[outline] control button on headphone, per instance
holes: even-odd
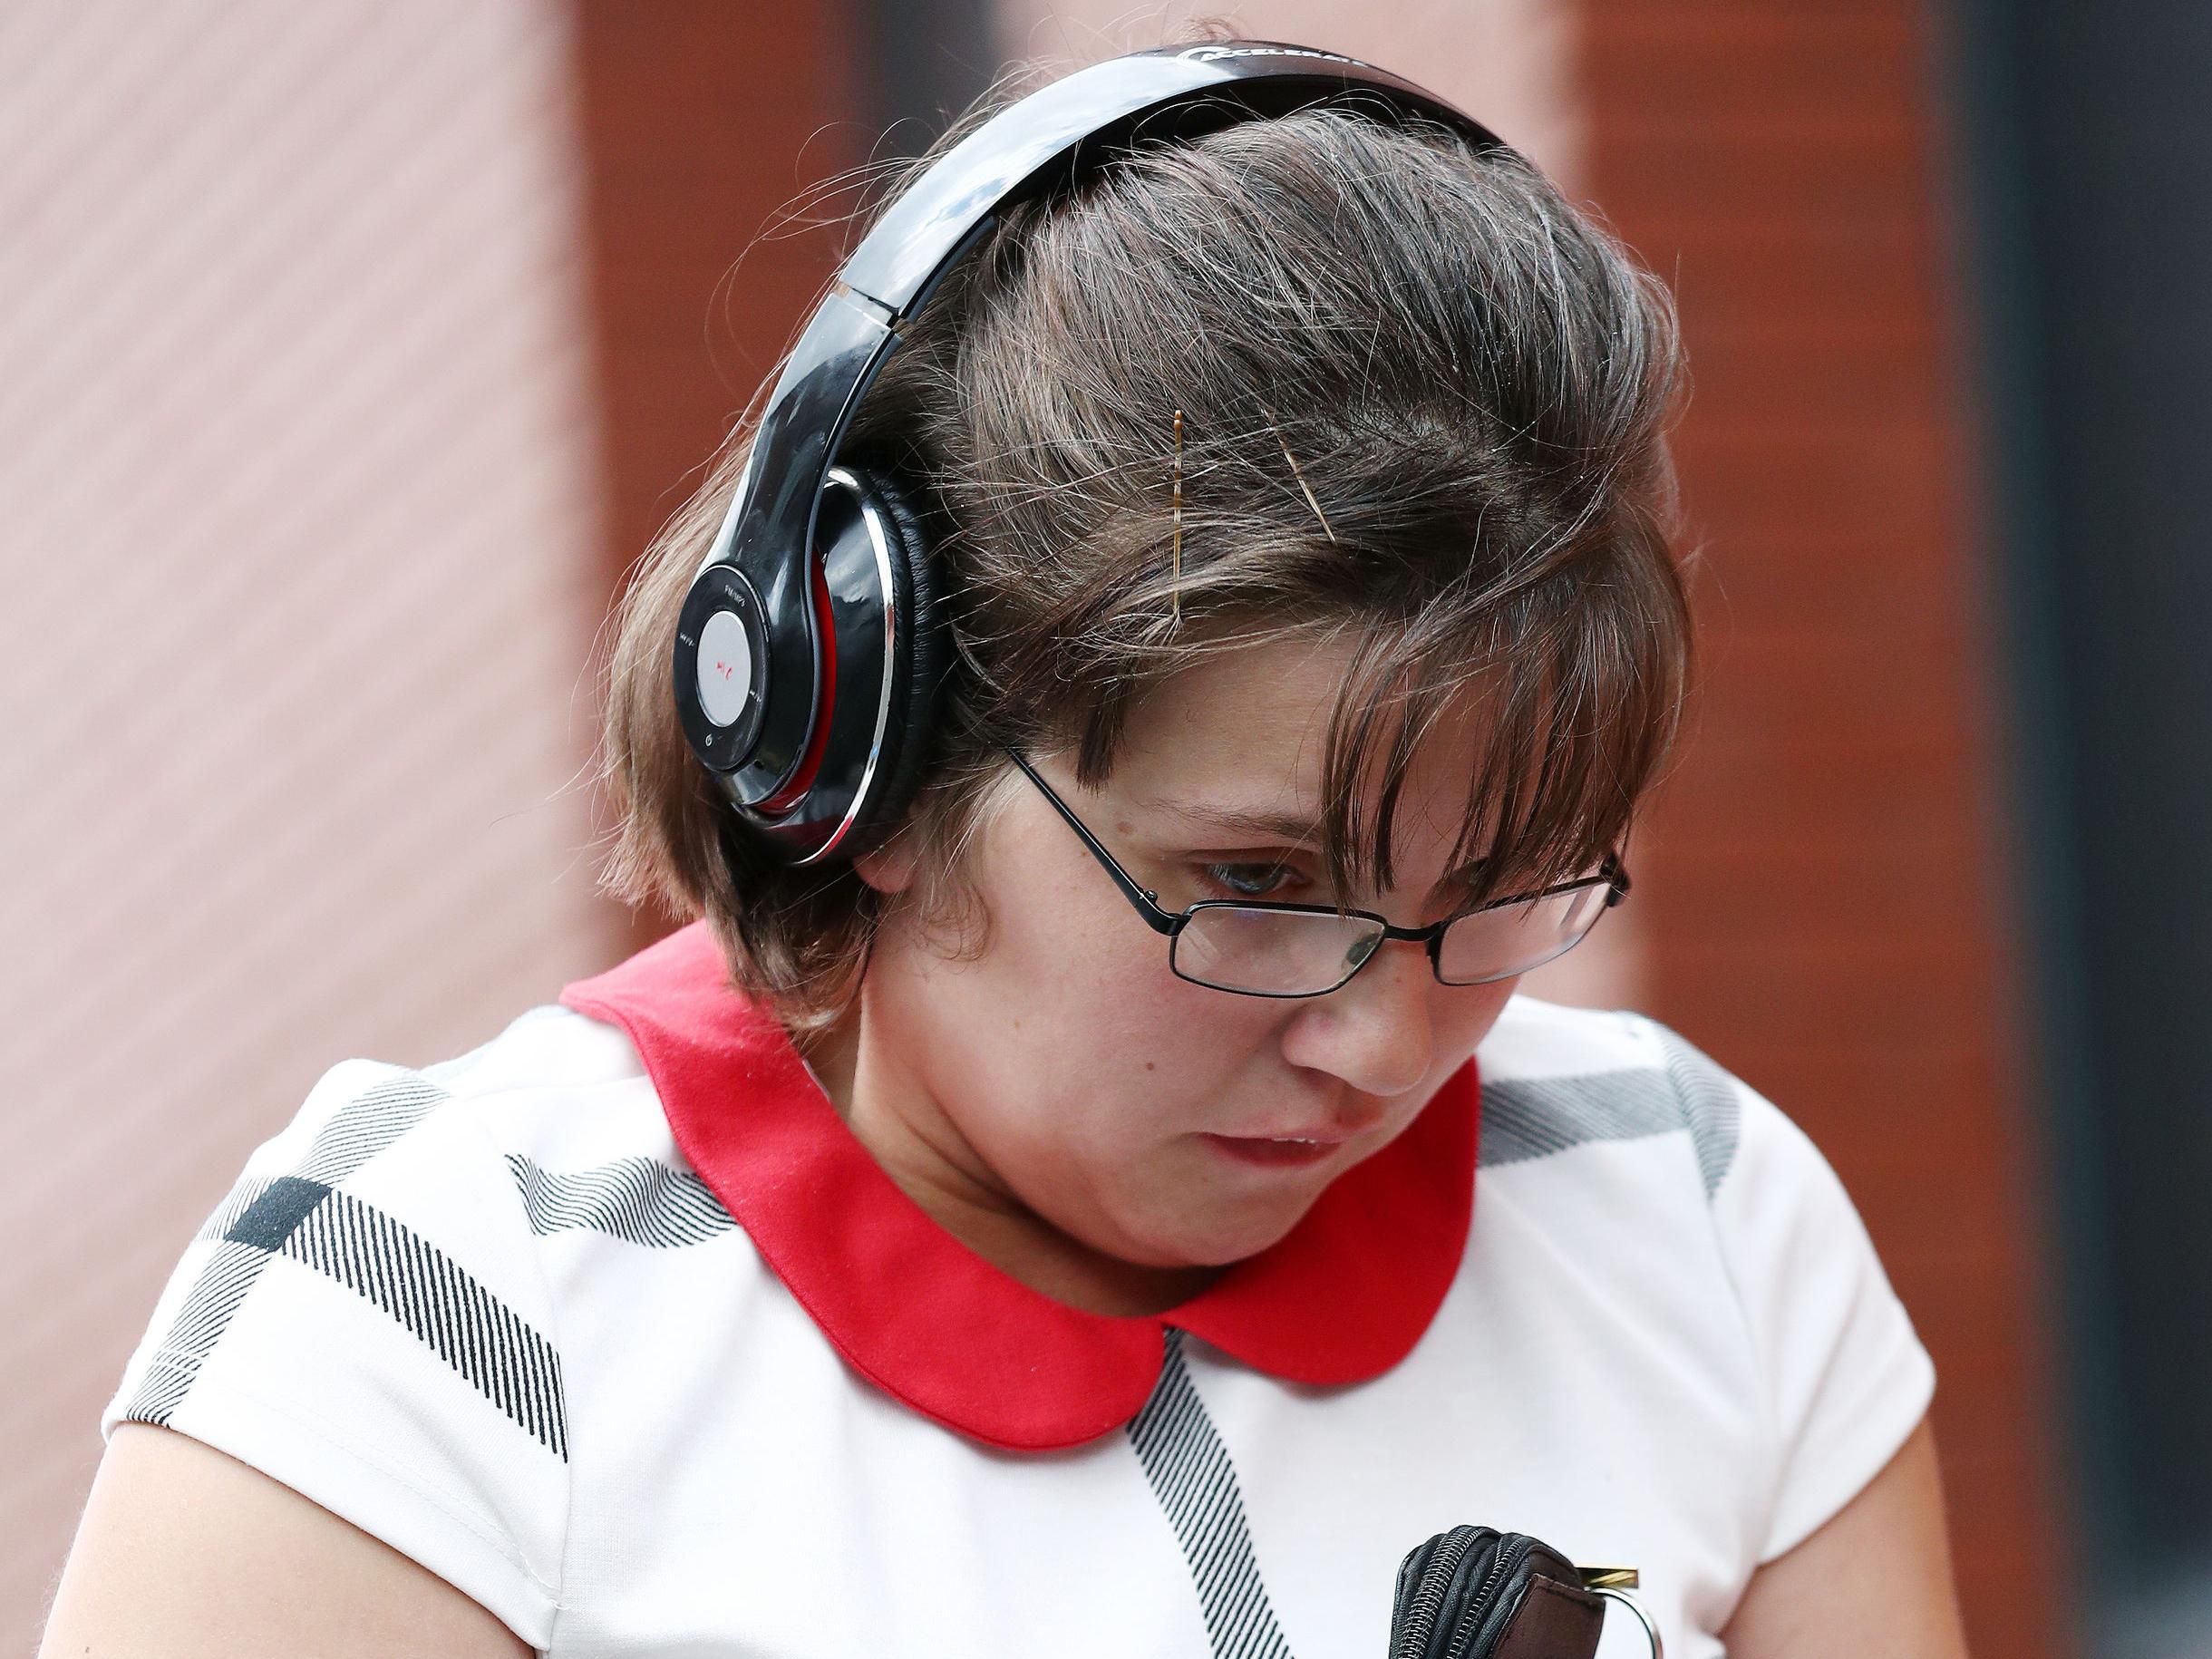
[[[743,622],[733,610],[716,610],[701,631],[695,667],[700,703],[709,721],[717,727],[730,727],[741,718],[751,697],[752,679],[752,642]]]
[[[687,594],[679,620],[673,664],[674,686],[681,724],[691,749],[708,768],[723,774],[736,771],[752,757],[759,739],[767,680],[762,606],[750,583],[732,565],[711,564],[699,572]]]

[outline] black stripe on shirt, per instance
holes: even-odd
[[[1215,1659],[1292,1659],[1256,1565],[1235,1468],[1191,1382],[1182,1353],[1183,1332],[1169,1326],[1162,1370],[1150,1399],[1126,1431],[1189,1566]]]
[[[149,1366],[123,1419],[167,1425],[269,1259],[280,1255],[322,1273],[372,1302],[427,1345],[518,1425],[566,1461],[568,1430],[558,1354],[550,1343],[435,1246],[389,1215],[335,1187],[417,1124],[447,1094],[417,1077],[383,1082],[335,1112],[317,1133],[296,1174],[241,1181],[197,1236],[215,1247]]]
[[[1664,1056],[1663,1068],[1639,1068],[1546,1078],[1505,1080],[1482,1085],[1480,1161],[1486,1169],[1547,1157],[1586,1143],[1623,1140],[1687,1131],[1707,1197],[1712,1198],[1732,1165],[1740,1132],[1739,1101],[1726,1072],[1664,1026],[1656,1028]]]
[[[673,1247],[703,1242],[735,1228],[734,1220],[700,1177],[645,1157],[627,1157],[577,1172],[552,1172],[518,1153],[506,1156],[533,1231],[539,1235],[587,1227],[643,1247]]]

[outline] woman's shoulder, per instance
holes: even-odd
[[[539,1646],[559,1602],[577,1363],[610,1304],[654,1291],[671,1246],[719,1237],[733,1224],[675,1150],[649,1079],[623,1032],[550,1004],[529,1009],[473,1051],[429,1065],[348,1058],[325,1069],[280,1129],[251,1151],[231,1188],[185,1246],[100,1422],[103,1438],[121,1421],[153,1422],[199,1439],[274,1477],[452,1581]]]
[[[1520,991],[1509,999],[1478,1051],[1487,1078],[1495,1067],[1501,1074],[1593,1073],[1611,1071],[1661,1070],[1686,1056],[1709,1066],[1715,1065],[1681,1034],[1648,1014],[1631,1008],[1603,1009],[1551,1001]]]
[[[338,1159],[347,1177],[364,1177],[372,1164],[413,1166],[416,1150],[435,1148],[441,1160],[451,1161],[503,1167],[516,1182],[529,1168],[566,1169],[638,1157],[682,1165],[651,1079],[626,1033],[557,1003],[530,1006],[480,1044],[457,1055],[420,1065],[362,1057],[338,1061],[316,1080],[285,1127],[257,1149],[250,1164],[267,1166]]]
[[[648,1077],[625,1033],[555,1004],[529,1007],[484,1043],[459,1055],[419,1065],[356,1055],[330,1063],[290,1109],[288,1117],[249,1157],[247,1169],[350,1179],[403,1143],[487,1141],[502,1153],[554,1153],[587,1126],[599,1145],[635,1143],[649,1148],[667,1138]]]
[[[1696,1178],[1709,1199],[1727,1179],[1738,1159],[1748,1117],[1776,1112],[1774,1107],[1679,1033],[1637,1010],[1585,1008],[1516,994],[1476,1051],[1482,1097],[1481,1162],[1489,1168],[1547,1159],[1586,1146],[1645,1141],[1666,1136],[1681,1136],[1693,1159]]]
[[[1758,1559],[1770,1559],[1803,1538],[1881,1469],[1926,1410],[1935,1371],[1841,1179],[1809,1134],[1776,1102],[1667,1025],[1635,1010],[1584,1010],[1517,994],[1479,1050],[1483,1179],[1510,1201],[1491,1214],[1491,1245],[1534,1240],[1514,1261],[1522,1266],[1559,1258],[1557,1240],[1571,1237],[1573,1271],[1553,1286],[1556,1295],[1586,1294],[1607,1304],[1576,1324],[1581,1332],[1635,1331],[1617,1363],[1633,1365],[1671,1343],[1687,1375],[1732,1372],[1767,1435],[1771,1469]],[[1735,1356],[1715,1373],[1713,1354]]]
[[[579,1112],[619,1114],[627,1099],[650,1105],[651,1081],[625,1032],[555,1002],[525,1009],[489,1040],[461,1054],[419,1067],[412,1072],[443,1099],[468,1103],[466,1109],[487,1121],[497,1121],[507,1134],[527,1138],[557,1133],[562,1119]]]
[[[532,1009],[471,1053],[422,1067],[356,1056],[327,1067],[276,1131],[251,1151],[230,1188],[184,1246],[99,1423],[104,1439],[121,1421],[150,1422],[197,1439],[270,1476],[416,1560],[492,1610],[528,1642],[544,1644],[558,1600],[568,1486],[569,1410],[559,1315],[521,1187],[521,1173],[571,1135],[583,1099],[621,1100],[622,1056],[564,1009]],[[635,1136],[620,1109],[606,1115],[616,1139]]]
[[[417,1067],[353,1058],[328,1069],[285,1130],[256,1150],[227,1208],[250,1201],[258,1177],[325,1177],[347,1198],[382,1207],[431,1236],[455,1240],[480,1255],[540,1279],[547,1300],[571,1325],[589,1317],[587,1291],[613,1283],[600,1254],[618,1257],[623,1280],[664,1261],[664,1247],[702,1242],[735,1230],[736,1223],[679,1150],[651,1075],[625,1031],[556,1003],[529,1007],[487,1041],[462,1054]]]

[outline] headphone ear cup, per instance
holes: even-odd
[[[948,621],[923,520],[900,485],[883,473],[853,471],[865,506],[872,504],[885,530],[892,582],[891,698],[878,771],[855,827],[864,848],[891,830],[910,802],[928,759],[941,690],[951,663]]]

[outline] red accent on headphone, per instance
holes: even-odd
[[[818,558],[811,566],[811,588],[822,669],[821,693],[812,730],[798,769],[789,783],[756,805],[755,811],[767,817],[787,811],[801,800],[813,784],[828,743],[836,695],[838,654],[830,597],[823,564]]]

